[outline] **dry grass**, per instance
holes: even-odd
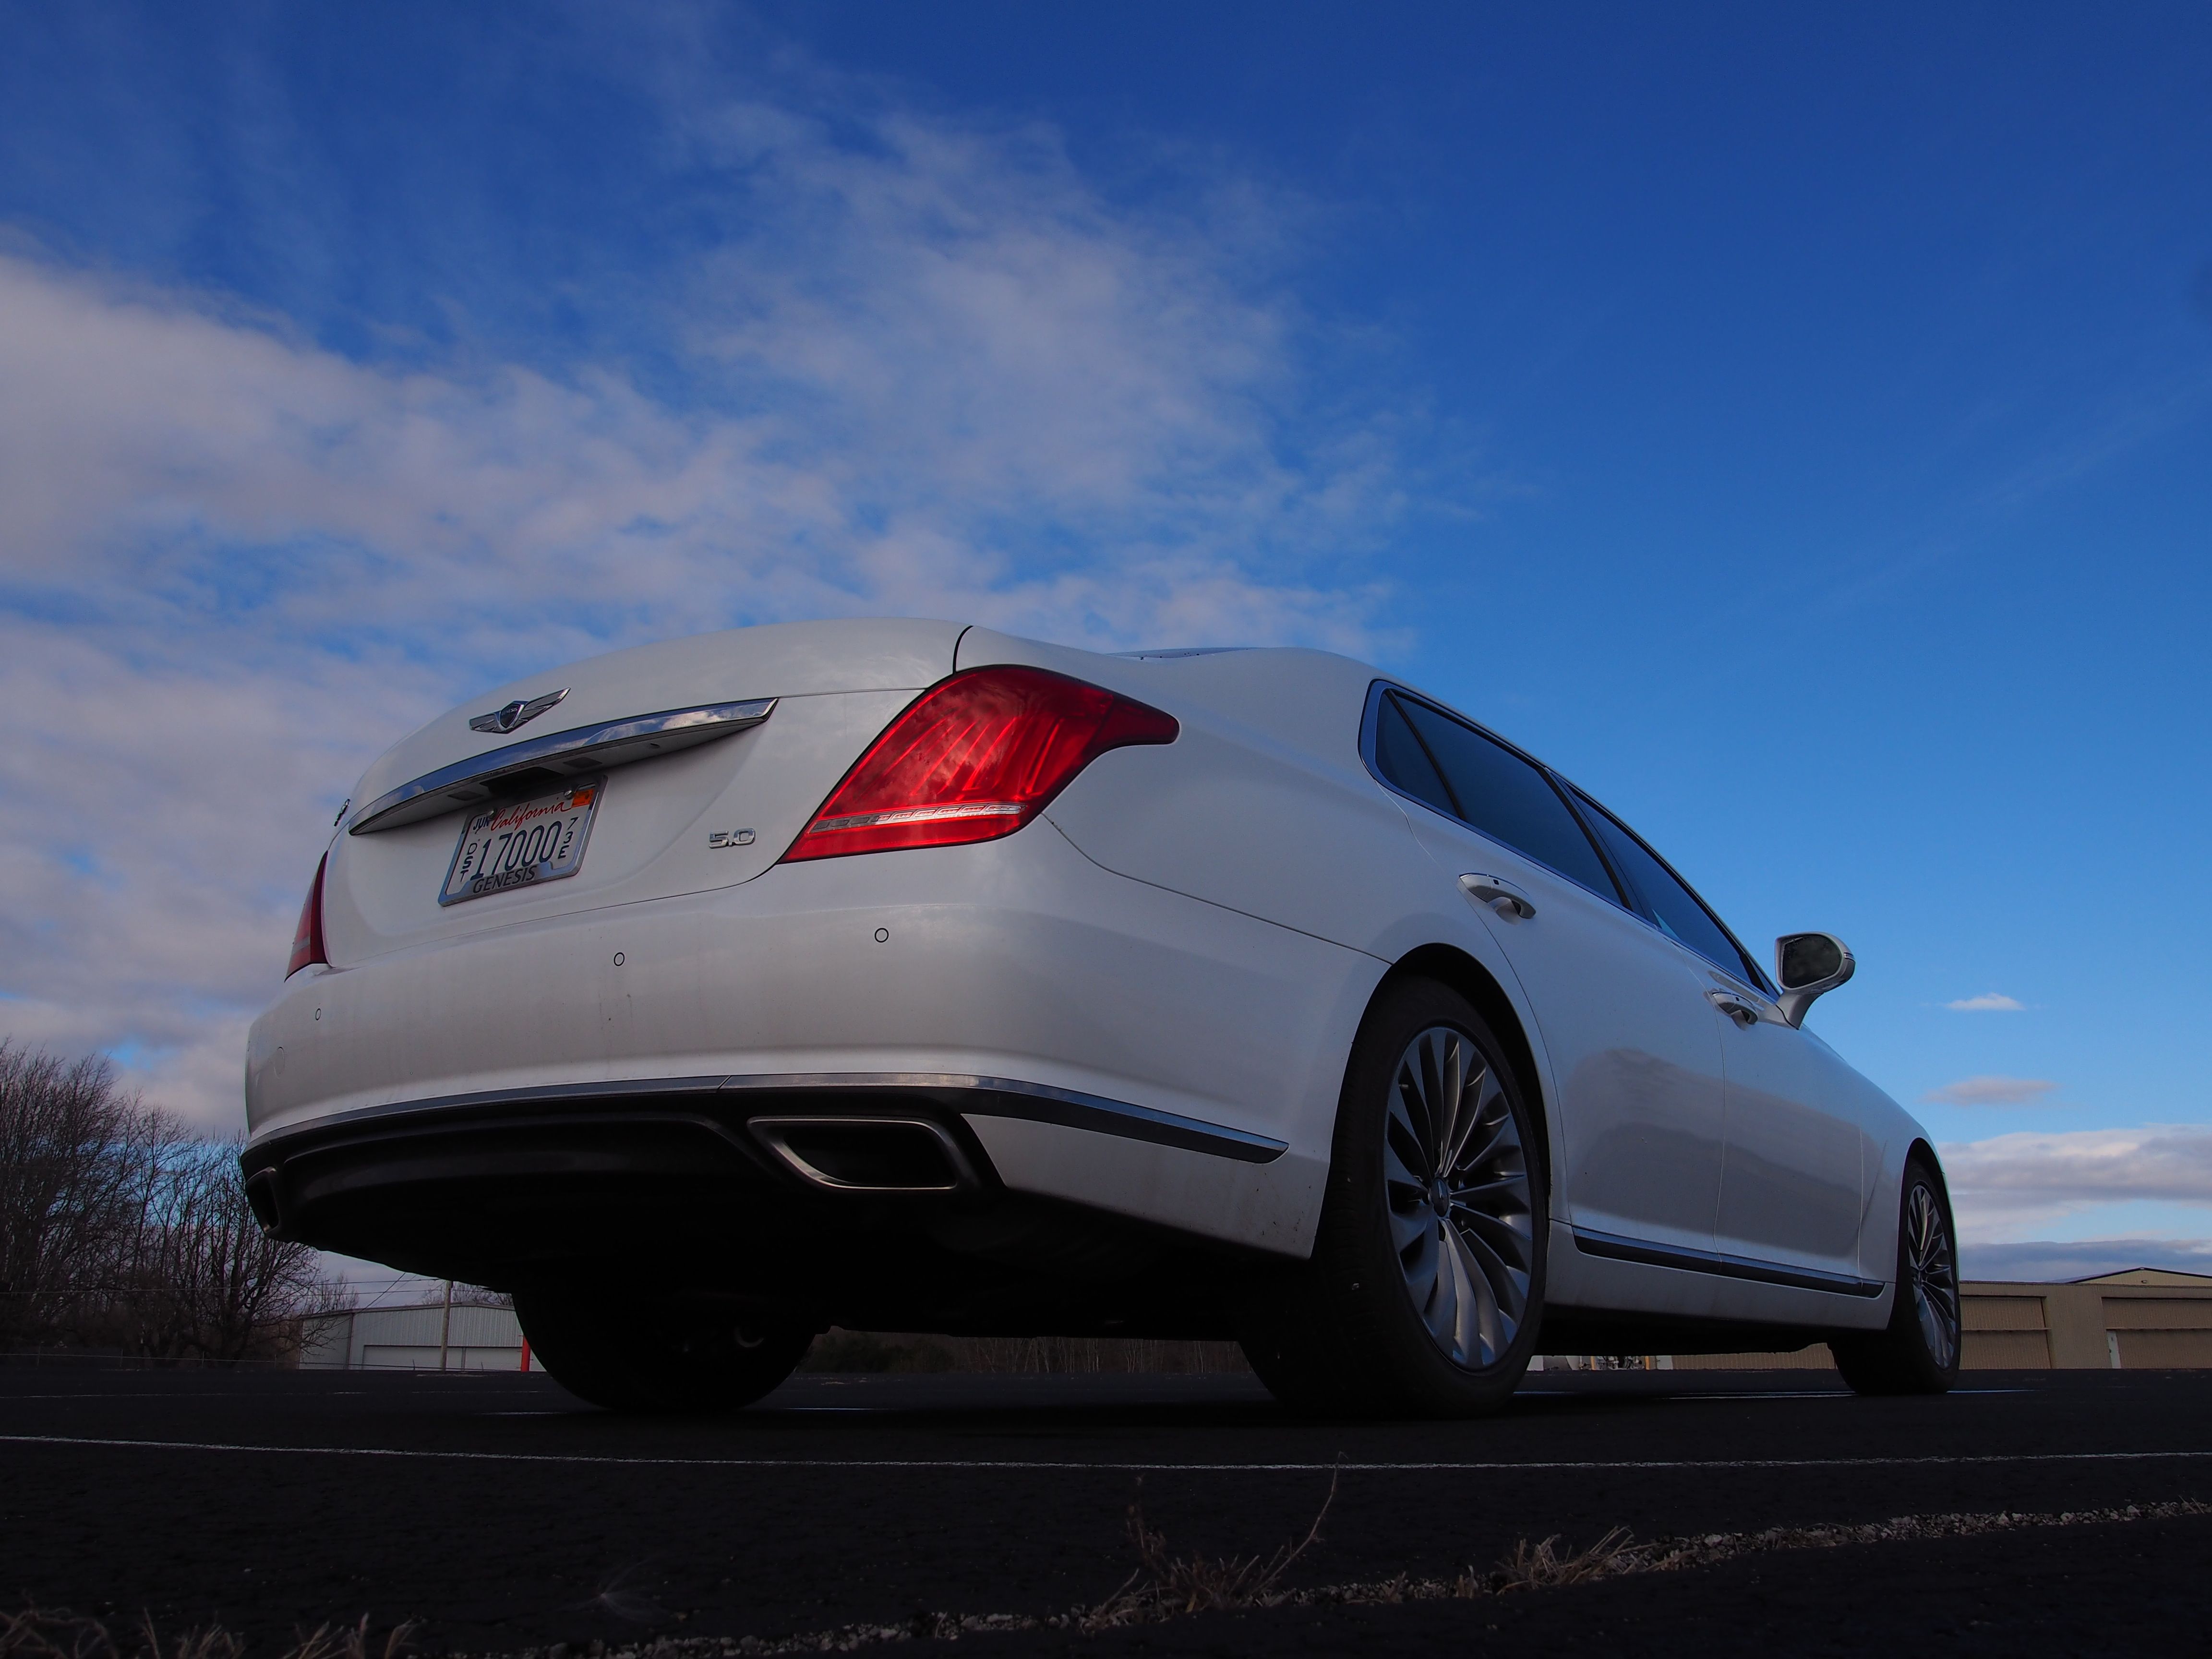
[[[1339,1480],[1333,1476],[1329,1490],[1305,1535],[1294,1544],[1286,1543],[1268,1557],[1171,1555],[1166,1536],[1146,1524],[1140,1501],[1131,1503],[1127,1526],[1140,1563],[1128,1579],[1103,1602],[1083,1615],[1080,1626],[1088,1631],[1158,1620],[1192,1613],[1280,1605],[1289,1596],[1280,1587],[1284,1575],[1319,1538],[1321,1527],[1336,1495]]]
[[[1389,1579],[1328,1586],[1294,1593],[1284,1599],[1297,1605],[1368,1605],[1451,1599],[1463,1600],[1577,1584],[1626,1572],[1645,1570],[1630,1533],[1618,1527],[1583,1550],[1562,1553],[1556,1534],[1537,1542],[1518,1540],[1511,1553],[1486,1571],[1470,1567],[1449,1580],[1418,1579],[1402,1572]]]
[[[1490,1576],[1489,1594],[1552,1588],[1589,1582],[1624,1570],[1623,1561],[1633,1553],[1633,1540],[1626,1528],[1615,1528],[1586,1550],[1561,1556],[1557,1551],[1558,1535],[1550,1536],[1532,1547],[1525,1539],[1517,1543],[1511,1555],[1501,1561]]]
[[[1471,1600],[1567,1588],[1619,1577],[1693,1570],[1751,1555],[1786,1551],[1831,1549],[1901,1540],[1967,1537],[2000,1532],[2212,1516],[2212,1503],[2180,1501],[2052,1513],[1993,1512],[1908,1516],[1863,1524],[1781,1528],[1638,1543],[1619,1528],[1580,1551],[1563,1551],[1555,1534],[1534,1544],[1525,1539],[1487,1571],[1468,1569],[1449,1580],[1394,1577],[1300,1589],[1285,1588],[1284,1577],[1316,1541],[1338,1488],[1335,1480],[1304,1536],[1265,1557],[1176,1555],[1133,1503],[1127,1521],[1139,1565],[1118,1589],[1097,1605],[1052,1614],[925,1613],[891,1624],[858,1624],[777,1638],[659,1635],[617,1645],[599,1641],[528,1650],[497,1659],[735,1659],[738,1656],[846,1652],[890,1644],[1009,1632],[1053,1631],[1077,1634],[1228,1609]],[[0,1613],[0,1659],[246,1659],[245,1640],[219,1627],[196,1628],[165,1640],[148,1619],[119,1641],[99,1620],[35,1609],[18,1614]],[[404,1624],[374,1638],[366,1617],[356,1626],[322,1626],[280,1650],[271,1659],[404,1659],[416,1625]]]
[[[190,1628],[165,1638],[149,1614],[119,1638],[102,1620],[73,1614],[68,1609],[31,1609],[17,1613],[0,1613],[0,1659],[244,1659],[247,1646],[242,1637],[217,1626]],[[401,1659],[411,1650],[415,1623],[402,1623],[376,1638],[366,1615],[355,1626],[323,1625],[310,1632],[296,1633],[295,1641],[282,1650],[276,1659]]]
[[[1533,1545],[1525,1540],[1487,1573],[1470,1569],[1451,1580],[1420,1580],[1401,1574],[1391,1579],[1328,1586],[1291,1594],[1285,1600],[1293,1605],[1350,1604],[1474,1598],[1584,1583],[1616,1577],[1694,1570],[1755,1554],[1852,1547],[1899,1540],[1966,1537],[1994,1532],[2212,1516],[2212,1505],[2191,1500],[2037,1515],[2010,1512],[1903,1516],[1871,1523],[1787,1528],[1636,1542],[1625,1528],[1615,1528],[1585,1550],[1562,1555],[1555,1535]]]
[[[852,1651],[884,1644],[1005,1632],[1050,1630],[1074,1634],[1226,1608],[1393,1604],[1443,1600],[1472,1600],[1574,1586],[1622,1576],[1690,1570],[1742,1556],[1776,1551],[1835,1548],[1897,1539],[1970,1536],[1988,1532],[2212,1516],[2212,1504],[2176,1502],[2052,1514],[1998,1513],[1901,1517],[1863,1525],[1796,1528],[1636,1543],[1619,1528],[1584,1549],[1563,1552],[1555,1535],[1534,1544],[1523,1540],[1490,1571],[1467,1570],[1450,1580],[1419,1579],[1403,1572],[1390,1578],[1295,1590],[1282,1588],[1282,1576],[1318,1536],[1324,1508],[1302,1540],[1265,1559],[1176,1557],[1133,1504],[1130,1531],[1139,1553],[1139,1567],[1115,1594],[1095,1607],[1048,1615],[927,1613],[890,1625],[857,1625],[774,1638],[711,1637],[657,1640],[617,1649],[592,1648],[586,1653],[535,1651],[506,1659],[733,1659],[737,1656]]]

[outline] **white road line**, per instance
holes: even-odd
[[[1473,1461],[1141,1462],[1018,1459],[867,1458],[712,1458],[262,1444],[0,1433],[0,1443],[184,1451],[557,1465],[753,1470],[981,1470],[1130,1473],[1207,1472],[1213,1473],[1449,1472],[1462,1473],[1764,1470],[2056,1464],[2212,1459],[2212,1449],[1770,1459]]]
[[[1736,1401],[1796,1400],[1806,1399],[1852,1401],[1860,1397],[1848,1389],[1820,1389],[1816,1390],[1674,1394],[1658,1396],[1670,1401],[1680,1403],[1723,1403]],[[2034,1391],[2025,1388],[1989,1389],[1954,1389],[1946,1391],[1946,1398],[1972,1396],[2026,1394]],[[1589,1394],[1557,1391],[1547,1396],[1564,1400],[1587,1400],[1597,1397]]]
[[[201,1393],[165,1393],[149,1389],[116,1392],[80,1392],[50,1394],[15,1394],[0,1395],[0,1404],[21,1401],[68,1401],[124,1399],[142,1401],[158,1401],[163,1403],[189,1402],[210,1399],[228,1399],[267,1396],[256,1395],[251,1391],[210,1391]]]

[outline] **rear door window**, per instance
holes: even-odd
[[[1584,814],[1613,862],[1638,894],[1662,929],[1681,944],[1734,975],[1748,975],[1750,983],[1765,988],[1765,980],[1705,905],[1640,840],[1604,810],[1577,790],[1577,794]]]
[[[1617,890],[1596,852],[1565,801],[1540,769],[1494,739],[1424,704],[1388,695],[1383,701],[1386,716],[1395,704],[1449,793],[1449,804],[1439,806],[1478,830],[1610,899]],[[1378,757],[1387,720],[1378,728]]]

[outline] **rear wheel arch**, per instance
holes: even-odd
[[[1425,979],[1444,985],[1467,1000],[1481,1017],[1504,1052],[1534,1128],[1547,1194],[1553,1187],[1549,1096],[1542,1083],[1534,1049],[1514,1006],[1496,978],[1477,959],[1454,946],[1438,944],[1419,947],[1398,960],[1378,984],[1368,1001],[1370,1012],[1395,986],[1410,978]]]
[[[1497,1410],[1509,1400],[1540,1337],[1549,1231],[1534,1103],[1521,1092],[1504,1043],[1462,989],[1428,972],[1389,974],[1364,1012],[1346,1067],[1324,1203],[1310,1258],[1258,1267],[1234,1291],[1236,1333],[1261,1380],[1282,1401],[1301,1411],[1459,1418]]]

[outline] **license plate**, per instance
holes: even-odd
[[[479,811],[467,820],[438,899],[443,906],[570,877],[578,872],[605,780],[603,775],[577,781],[562,791]]]

